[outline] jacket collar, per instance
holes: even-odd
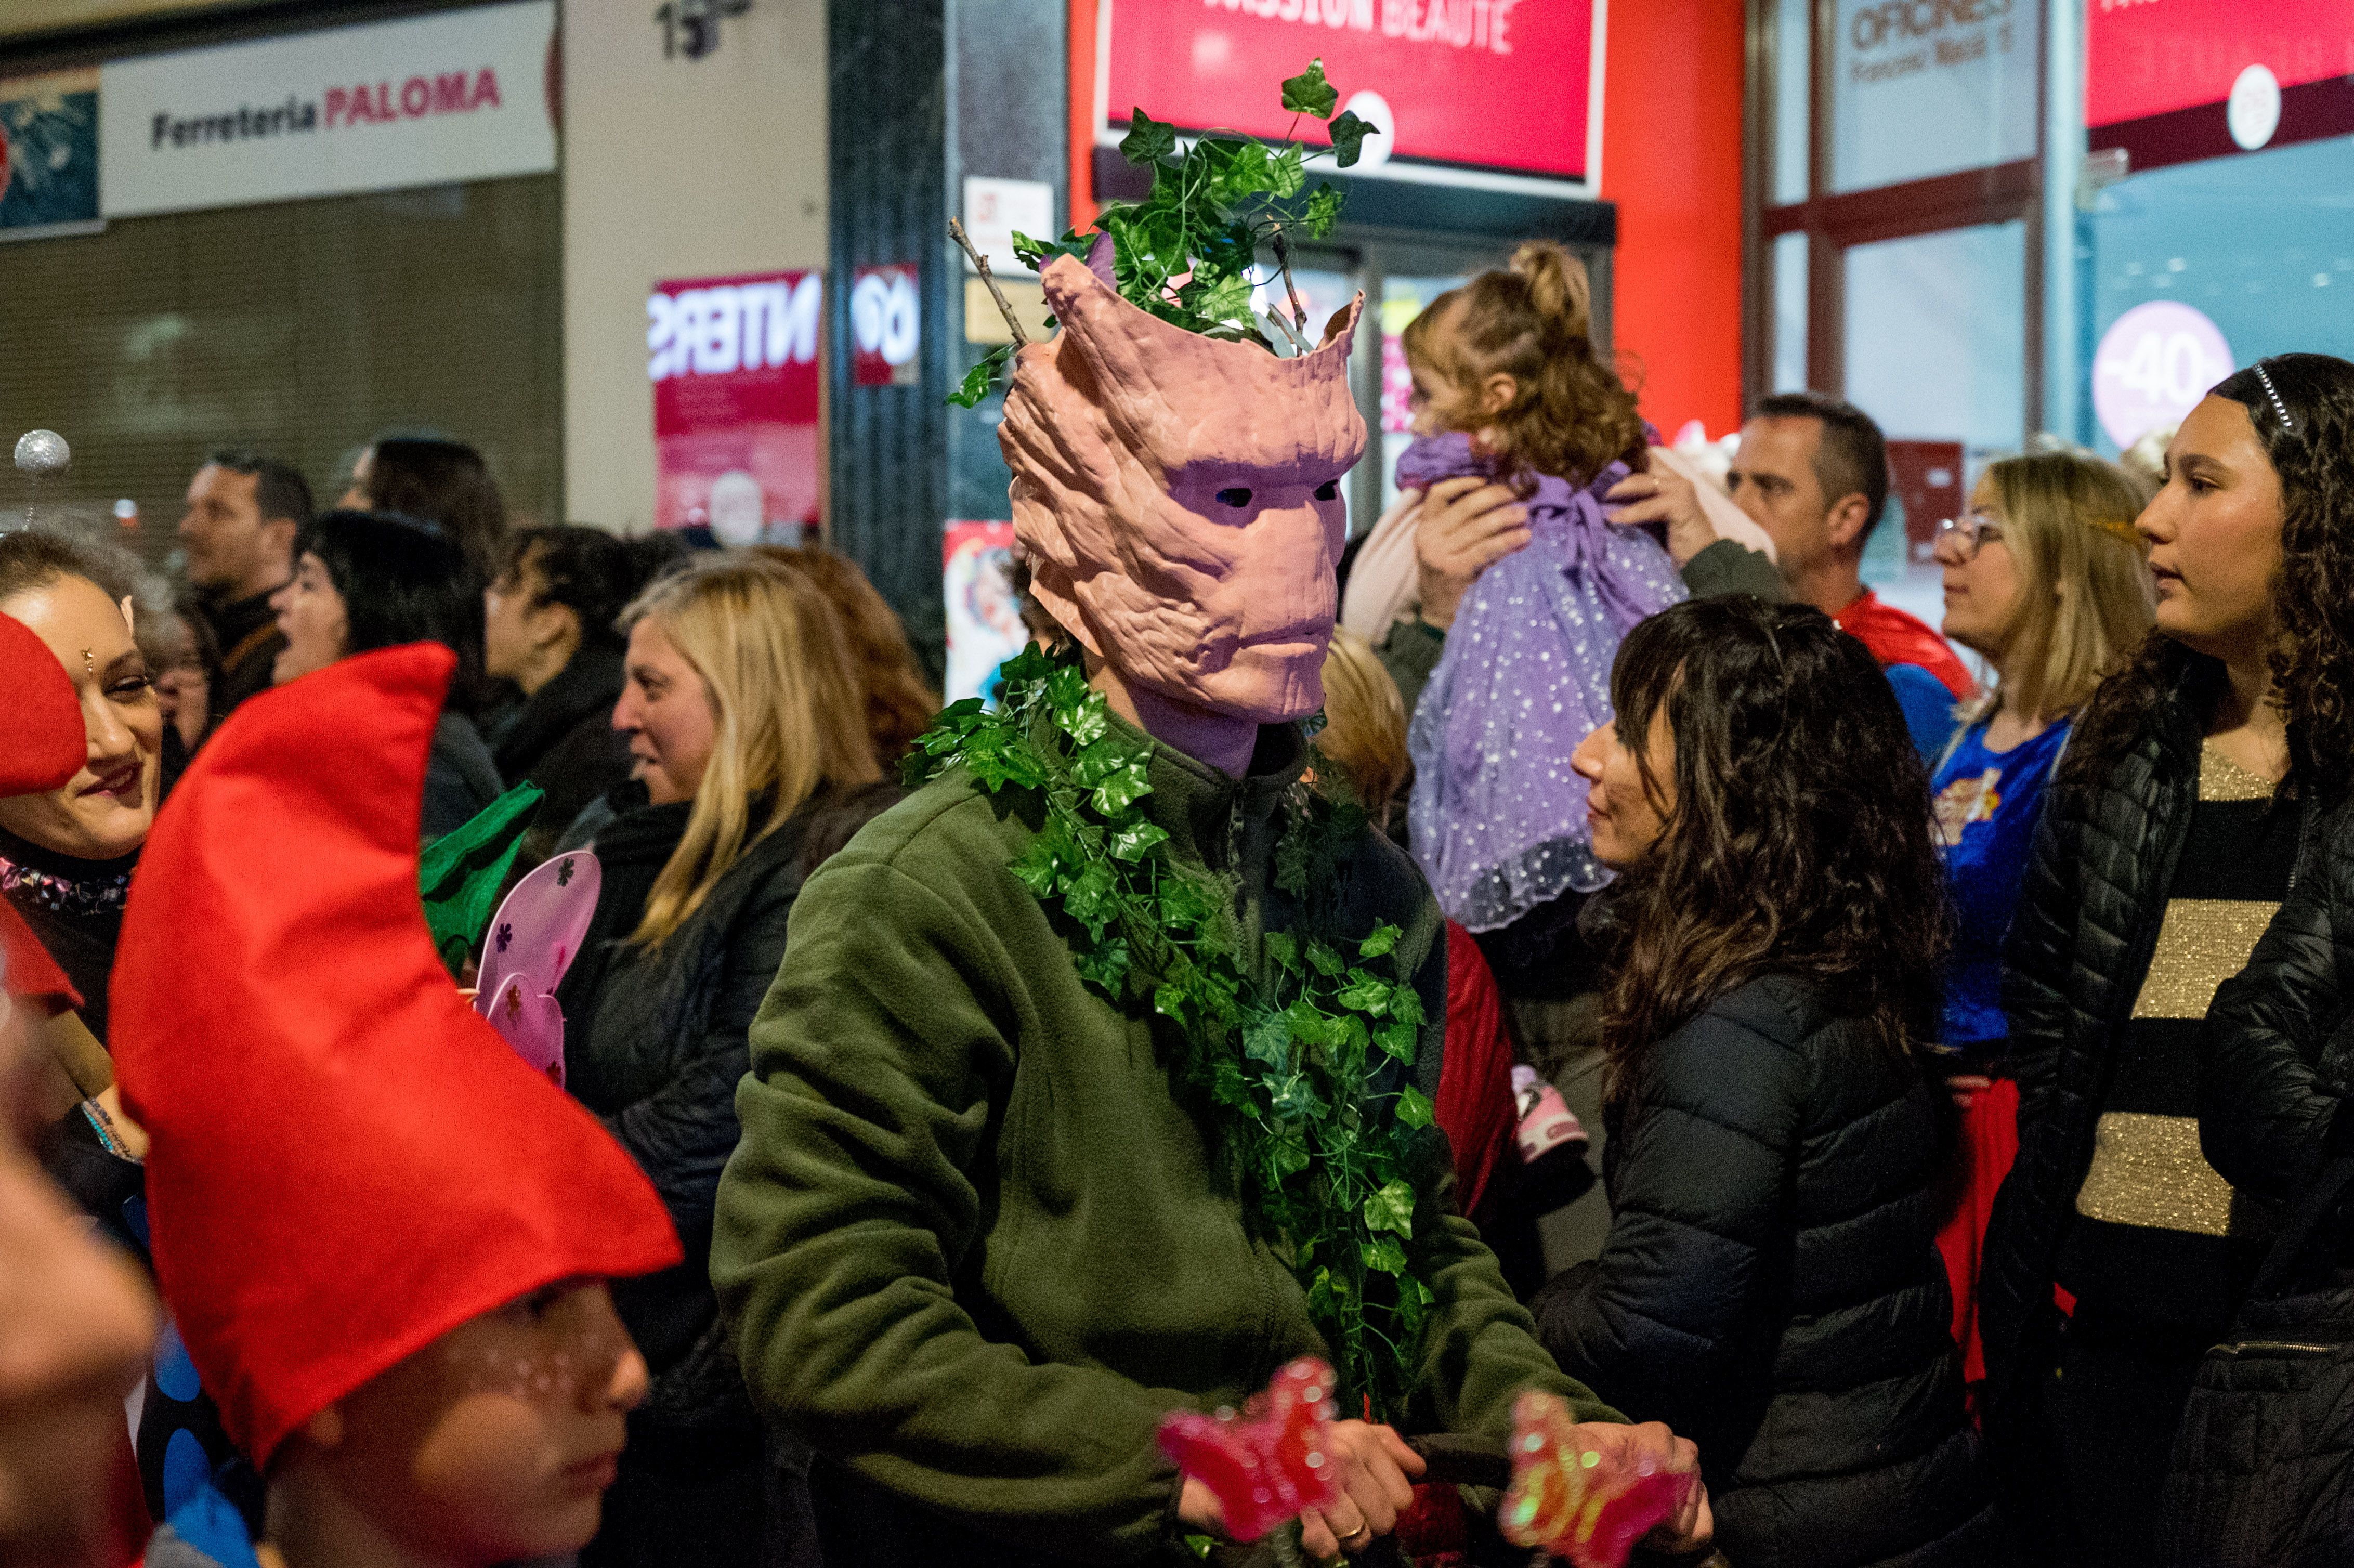
[[[1148,747],[1147,776],[1151,790],[1137,803],[1145,819],[1170,834],[1169,848],[1177,863],[1225,871],[1261,840],[1290,788],[1300,779],[1308,763],[1308,747],[1297,724],[1262,726],[1247,772],[1237,779],[1155,738],[1115,714],[1108,715],[1112,732]]]
[[[618,650],[582,646],[558,673],[526,699],[497,747],[497,757],[504,772],[515,773],[539,757],[575,726],[597,713],[610,711],[624,683],[624,658]]]

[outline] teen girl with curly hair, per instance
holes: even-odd
[[[2005,959],[2010,1059],[2020,1094],[2019,1157],[1997,1200],[1979,1279],[1988,1429],[2026,1539],[2069,1565],[2149,1563],[2169,1454],[2199,1361],[2227,1331],[2266,1244],[2254,1199],[2284,1195],[2316,1157],[2316,1079],[2327,940],[2327,890],[2296,871],[2354,760],[2349,592],[2354,575],[2354,365],[2325,355],[2285,355],[2262,361],[2218,384],[2172,438],[2164,487],[2137,520],[2157,586],[2156,635],[2088,704],[2050,790]],[[2295,885],[2301,906],[2259,950],[2258,939]],[[2210,1001],[2218,1001],[2217,1049],[2201,1048]],[[2217,995],[2256,954],[2256,970]]]

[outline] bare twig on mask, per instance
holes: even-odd
[[[993,276],[989,261],[972,244],[959,219],[952,217],[948,222],[949,231],[971,260],[1008,327],[1016,350],[1028,346],[1030,339]]]
[[[1278,224],[1273,230],[1272,242],[1298,330],[1294,335],[1305,343],[1304,334],[1308,323],[1308,314],[1291,277],[1288,240],[1282,225]]]

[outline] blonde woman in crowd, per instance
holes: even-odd
[[[1976,483],[1967,513],[1941,524],[1935,548],[1945,577],[1944,635],[1983,656],[1994,668],[1993,691],[1961,709],[1962,725],[1933,773],[1933,797],[1956,915],[1938,1044],[1964,1120],[1939,1239],[1953,1285],[1956,1334],[1971,1383],[1985,1377],[1975,1309],[1979,1255],[1995,1193],[2017,1154],[2019,1093],[2006,1059],[2009,1028],[2000,996],[2002,954],[2048,779],[2068,740],[2074,715],[2103,679],[2128,662],[2151,628],[2155,603],[2145,544],[2133,527],[2145,491],[2120,468],[2086,454],[2055,450],[1994,462]]]
[[[649,1401],[631,1415],[629,1445],[586,1565],[737,1563],[761,1560],[763,1536],[806,1513],[765,1443],[719,1323],[706,1267],[719,1175],[738,1138],[734,1089],[748,1067],[747,1031],[785,955],[788,916],[807,873],[896,794],[883,783],[843,628],[822,591],[801,570],[749,554],[700,556],[651,585],[624,610],[627,676],[612,723],[626,735],[646,804],[618,815],[593,840],[604,878],[594,923],[559,995],[567,1021],[567,1087],[609,1125],[657,1185],[686,1246],[685,1264],[624,1286],[615,1302],[653,1373]]]

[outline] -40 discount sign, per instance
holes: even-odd
[[[2214,385],[2236,367],[2230,346],[2215,323],[2200,310],[2174,301],[2157,301],[2136,306],[2120,316],[2103,335],[2095,355],[2093,377],[2095,411],[2105,431],[2119,449],[2126,449],[2151,429],[2178,424]]]

